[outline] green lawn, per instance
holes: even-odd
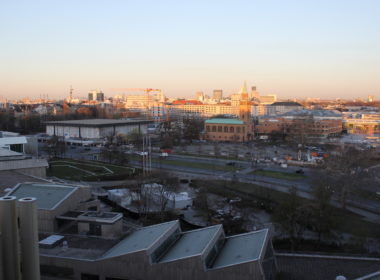
[[[161,163],[166,165],[181,166],[193,168],[202,169],[212,170],[223,171],[233,171],[238,170],[238,169],[232,166],[226,165],[217,165],[205,163],[201,163],[186,161],[173,160],[167,159],[163,159],[165,160],[161,160]],[[155,159],[154,160],[155,162],[159,162],[159,160]]]
[[[252,172],[249,174],[258,175],[269,177],[280,179],[289,180],[299,180],[305,178],[305,176],[301,174],[293,173],[282,172],[278,171],[262,170],[257,170]]]
[[[199,169],[203,169],[219,171],[233,171],[240,170],[237,168],[232,166],[226,165],[219,165],[200,162],[183,161],[179,160],[173,160],[169,158],[162,159],[152,158],[152,162],[156,163],[160,163],[167,165],[180,166]],[[136,155],[132,155],[131,154],[130,159],[135,160],[141,160],[141,156]]]
[[[52,176],[63,179],[72,180],[87,180],[110,179],[114,177],[131,174],[133,173],[133,169],[128,167],[114,165],[101,162],[93,161],[83,161],[68,159],[54,159],[49,162],[50,166],[47,172],[47,176]]]

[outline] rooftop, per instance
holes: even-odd
[[[77,120],[59,121],[54,121],[46,122],[46,124],[55,125],[59,125],[78,126],[95,126],[93,127],[100,126],[118,125],[125,124],[135,124],[150,123],[151,121],[140,119],[85,119],[81,120]]]
[[[39,182],[43,183],[43,182],[47,183],[47,180],[40,178],[35,177],[24,174],[18,173],[17,171],[11,170],[0,170],[0,179],[1,177],[0,184],[0,196],[5,195],[4,191],[9,188],[14,188],[17,184],[27,182]]]
[[[179,239],[170,249],[163,257],[159,262],[166,262],[179,259],[193,256],[201,254],[206,247],[212,240],[213,238],[222,227],[222,225],[213,226],[201,229],[190,231],[183,233]]]
[[[27,140],[25,136],[17,136],[15,137],[1,137],[0,140],[0,146],[10,145],[15,144],[27,144]]]
[[[293,110],[282,115],[283,116],[285,117],[290,116],[303,116],[308,115],[306,116],[321,117],[340,117],[341,119],[342,115],[339,112],[331,110],[309,110],[304,109],[300,110]]]
[[[264,229],[262,230],[248,233],[234,236],[226,238],[226,241],[220,253],[216,259],[213,268],[217,268],[236,264],[255,260],[259,258],[263,249],[265,242],[266,237],[268,233],[268,229]]]
[[[37,199],[37,209],[48,209],[50,210],[55,208],[62,200],[68,196],[77,189],[77,187],[61,185],[54,184],[34,183],[24,183],[16,186],[8,195],[15,196],[18,198],[29,197],[33,197]]]
[[[179,226],[178,221],[170,221],[172,222],[163,223],[142,228],[134,232],[125,238],[103,255],[103,258],[109,258],[124,255],[130,253],[139,251],[147,249],[155,243],[161,236],[174,227]]]
[[[281,102],[275,102],[270,105],[273,106],[299,106],[303,107],[302,106],[300,103],[291,101],[283,101]]]
[[[238,119],[224,118],[212,118],[214,119],[209,119],[204,122],[207,124],[230,124],[237,125],[244,124],[244,122],[243,121]]]
[[[326,255],[300,254],[295,254],[277,253],[276,255],[280,279],[287,280],[299,280],[306,279],[310,280],[333,279],[338,275],[342,275],[350,279],[366,279],[371,280],[377,278],[366,278],[362,276],[365,275],[380,271],[380,258],[353,257]]]

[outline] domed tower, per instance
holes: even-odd
[[[245,82],[244,85],[241,87],[239,92],[240,96],[239,115],[240,120],[244,121],[246,123],[250,123],[251,121],[251,106],[249,101],[247,87]]]

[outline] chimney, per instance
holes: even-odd
[[[21,253],[21,259],[23,279],[34,280],[40,280],[39,248],[38,247],[38,224],[37,215],[36,198],[23,198],[18,200],[19,211],[20,229]]]
[[[17,198],[13,196],[6,196],[4,197],[0,197],[0,216],[1,238],[2,259],[3,275],[4,279],[9,279],[20,280],[21,278],[20,272],[19,237],[17,219],[17,211],[16,204]]]

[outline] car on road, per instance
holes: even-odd
[[[226,164],[226,165],[233,166],[237,165],[236,164],[235,162],[229,162],[227,163]]]

